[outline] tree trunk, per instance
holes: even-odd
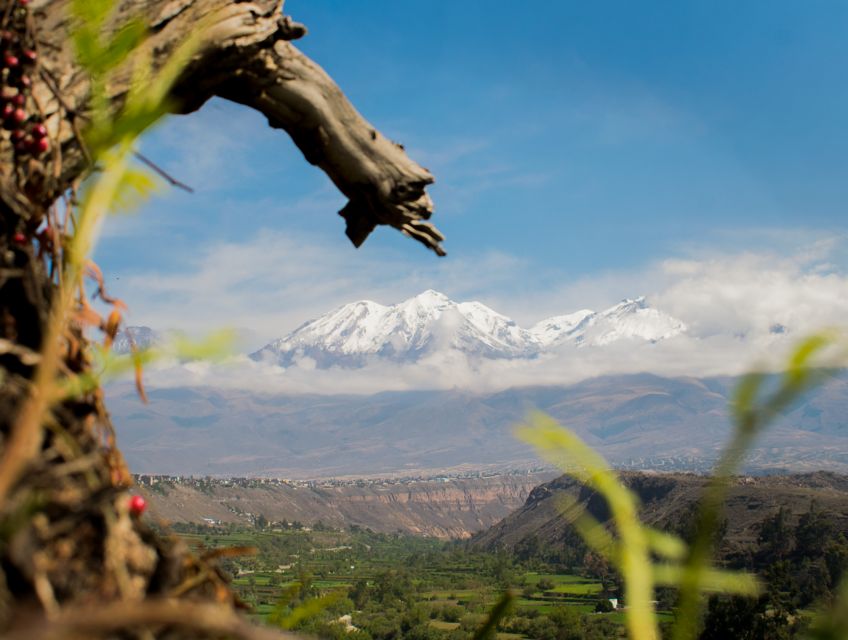
[[[238,602],[211,561],[193,556],[181,542],[155,534],[129,506],[129,476],[117,448],[99,388],[54,404],[33,439],[20,434],[20,412],[30,394],[56,285],[50,268],[51,246],[62,242],[59,234],[35,236],[53,206],[93,168],[80,133],[89,123],[90,82],[86,72],[76,62],[70,36],[74,28],[68,0],[2,0],[0,5],[4,123],[0,139],[0,456],[0,633],[12,637],[221,637],[266,637],[233,614]],[[309,162],[323,169],[349,201],[339,213],[346,219],[346,234],[358,247],[378,224],[390,225],[443,256],[441,233],[427,221],[434,209],[425,187],[434,180],[428,171],[407,157],[402,146],[386,139],[359,114],[325,72],[289,42],[305,34],[305,28],[283,16],[280,0],[120,0],[110,23],[113,32],[139,16],[149,28],[146,50],[153,70],[161,69],[182,42],[201,29],[202,44],[182,73],[173,91],[175,113],[190,113],[215,95],[261,110],[272,127],[286,130]],[[82,328],[72,324],[62,339],[62,376],[85,373],[90,367]],[[107,86],[109,109],[119,111],[130,88],[129,71]],[[26,66],[7,58],[25,37],[36,61]]]

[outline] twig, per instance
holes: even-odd
[[[12,354],[18,357],[22,364],[30,366],[35,365],[41,360],[41,354],[35,352],[23,346],[6,339],[0,338],[0,355]]]
[[[155,172],[173,186],[181,189],[189,193],[194,193],[193,188],[183,183],[172,176],[144,155],[137,151],[134,151],[133,154],[136,158]]]

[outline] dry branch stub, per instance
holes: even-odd
[[[44,351],[51,306],[58,284],[76,187],[93,168],[82,134],[90,122],[90,81],[72,52],[70,0],[1,0],[0,11],[3,128],[0,134],[0,634],[4,637],[105,637],[154,638],[220,637],[267,638],[273,632],[248,625],[237,613],[240,605],[211,558],[198,558],[177,539],[160,535],[147,526],[137,504],[131,502],[131,482],[98,388],[59,400],[41,398],[50,408],[33,433],[21,434],[21,410],[39,387],[32,385]],[[321,168],[349,200],[341,212],[353,245],[360,246],[377,225],[390,225],[442,256],[442,234],[428,221],[434,208],[425,188],[434,181],[429,172],[410,159],[399,145],[385,138],[357,112],[329,76],[289,41],[305,35],[306,28],[283,16],[280,0],[120,0],[110,23],[113,30],[140,16],[148,28],[147,43],[130,58],[143,54],[153,73],[164,66],[179,44],[202,26],[203,44],[184,70],[173,92],[175,112],[189,113],[216,95],[261,111],[273,127],[286,130],[309,162]],[[80,291],[73,321],[65,324],[58,341],[60,379],[91,372],[85,329],[93,314]],[[118,114],[130,90],[132,74],[128,70],[108,83],[106,100]],[[116,319],[103,320],[94,321],[114,336]]]

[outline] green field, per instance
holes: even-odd
[[[224,547],[255,547],[257,554],[224,559],[220,565],[231,576],[234,588],[259,619],[285,621],[296,609],[321,600],[312,615],[297,622],[295,628],[331,638],[394,640],[407,637],[437,640],[470,638],[508,588],[515,594],[512,611],[498,626],[499,640],[547,637],[557,628],[592,628],[592,638],[618,637],[622,619],[621,613],[595,614],[595,608],[604,588],[600,581],[584,576],[547,569],[542,566],[526,567],[503,555],[467,552],[461,544],[409,536],[380,534],[353,528],[349,531],[276,529],[265,530],[184,527],[180,535],[197,550]],[[353,627],[346,630],[339,617],[350,614]]]

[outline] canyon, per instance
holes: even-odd
[[[520,507],[535,487],[556,476],[556,472],[539,471],[528,473],[503,474],[475,477],[450,477],[422,479],[316,482],[301,482],[248,479],[218,480],[147,476],[137,477],[140,492],[147,498],[153,519],[169,523],[226,524],[253,525],[260,517],[270,523],[299,523],[306,527],[322,526],[345,529],[355,526],[383,533],[402,533],[447,539],[464,539],[479,531],[487,529]]]

